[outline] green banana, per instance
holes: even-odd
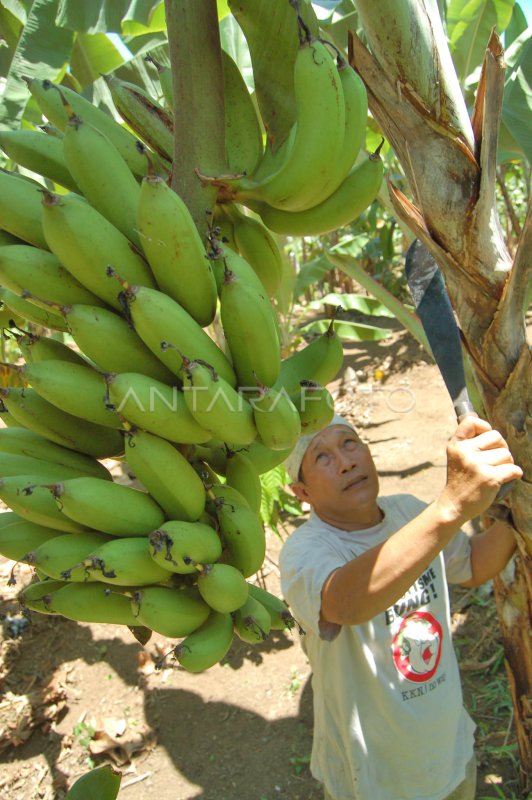
[[[246,446],[244,451],[247,457],[253,464],[259,475],[269,471],[283,462],[293,450],[293,446],[282,450],[273,450],[265,446],[259,439]]]
[[[280,248],[275,238],[260,220],[242,213],[235,204],[226,204],[223,209],[233,225],[233,232],[234,242],[239,253],[250,265],[257,274],[270,297],[275,296],[280,284],[283,272],[282,255]]]
[[[15,244],[24,244],[23,240],[20,239],[4,230],[0,230],[0,246],[10,245]]]
[[[0,397],[8,411],[19,424],[61,446],[98,458],[103,458],[117,456],[123,453],[124,448],[122,436],[118,431],[88,422],[65,412],[43,399],[32,389],[12,387],[7,389],[0,388]]]
[[[19,424],[7,410],[3,404],[0,397],[0,419],[6,428],[13,428],[24,427]]]
[[[217,345],[193,318],[174,300],[162,292],[142,286],[131,286],[123,293],[134,328],[147,347],[176,375],[181,376],[183,368],[183,354],[188,358],[202,359],[213,365],[216,371],[232,386],[236,385],[236,377],[229,361]],[[162,347],[162,343],[168,343],[172,346]]]
[[[103,75],[110,91],[116,108],[120,115],[139,138],[155,151],[168,160],[173,161],[173,140],[174,128],[172,115],[166,110],[146,92],[137,85],[120,79],[114,75]]]
[[[202,241],[188,208],[176,192],[171,189],[163,178],[150,174],[143,179],[136,211],[136,224],[144,253],[161,290],[182,306],[201,327],[209,325],[215,316],[217,295],[215,278]]]
[[[220,538],[212,527],[201,522],[192,522],[172,520],[167,522],[149,534],[151,556],[157,563],[164,567],[180,574],[190,574],[195,573],[198,565],[210,564],[218,560],[222,552],[222,548]]]
[[[208,606],[219,613],[225,613],[235,611],[245,603],[248,596],[248,585],[239,570],[229,564],[221,563],[205,565],[199,574],[197,580],[197,587],[203,599]]]
[[[116,375],[112,374],[107,376],[109,397],[115,408],[117,414],[133,425],[170,441],[181,444],[190,444],[206,442],[212,438],[212,434],[198,424],[186,405],[184,393],[175,386],[171,387],[143,374],[129,372]]]
[[[0,479],[0,499],[18,515],[28,521],[66,533],[79,533],[87,531],[87,527],[79,524],[63,516],[58,510],[49,490],[43,486],[43,479],[41,475],[23,475],[11,476]]]
[[[153,498],[149,495],[132,487],[92,477],[77,477],[56,483],[51,490],[60,511],[70,519],[113,536],[144,536],[164,522],[164,514]]]
[[[65,581],[47,578],[31,583],[16,596],[22,607],[28,609],[36,611],[46,614],[51,614],[56,613],[48,610],[48,604],[54,591],[67,585]]]
[[[334,328],[334,320],[331,321],[329,328],[322,334],[305,347],[281,362],[279,378],[273,388],[279,391],[283,390],[291,396],[300,392],[300,381],[305,380],[311,380],[324,386],[335,378],[343,362],[343,348],[340,340]]]
[[[172,520],[196,521],[204,510],[206,497],[203,483],[189,462],[170,442],[145,431],[137,430],[126,435],[126,459],[132,471]]]
[[[120,624],[135,627],[138,623],[132,610],[130,600],[118,592],[112,591],[109,586],[99,582],[91,583],[71,583],[53,592],[49,598],[47,606],[49,612],[57,613],[69,619],[81,622]]]
[[[354,164],[359,152],[365,141],[368,107],[367,93],[364,83],[356,71],[342,58],[338,56],[337,61],[340,80],[342,85],[345,107],[345,130],[343,140],[343,145],[336,163],[332,165],[333,171],[331,180],[324,190],[315,196],[312,205],[315,206],[327,199],[342,183],[348,175]]]
[[[194,468],[201,479],[207,491],[214,485],[220,485],[221,481],[220,477],[208,463],[199,458],[196,448],[195,447],[189,458]]]
[[[134,175],[116,147],[108,138],[89,123],[72,113],[65,128],[63,142],[64,157],[69,170],[83,194],[92,206],[138,247],[140,242],[135,223],[136,213],[140,195],[140,188]]]
[[[97,296],[87,289],[62,266],[58,258],[47,250],[43,250],[33,246],[21,244],[0,247],[0,280],[3,286],[20,296],[29,291],[33,303],[47,310],[49,309],[49,301],[59,304],[76,303],[101,304]]]
[[[359,153],[365,142],[368,110],[368,101],[366,87],[360,76],[348,62],[342,59],[339,65],[339,74],[343,90],[345,106],[345,130],[343,147],[337,165],[337,177],[333,191],[338,187],[349,173]]]
[[[82,352],[102,370],[109,373],[138,372],[167,384],[175,384],[175,377],[148,348],[124,318],[110,310],[92,305],[76,305],[65,306],[62,310],[69,332]],[[113,346],[108,346],[111,341]]]
[[[66,164],[60,139],[53,136],[48,136],[36,130],[20,129],[20,130],[0,131],[0,146],[8,156],[17,164],[57,183],[72,191],[79,192],[77,185]]]
[[[20,317],[18,317],[14,314],[0,301],[0,331],[9,330],[17,327],[21,328],[24,324],[24,320]]]
[[[23,241],[44,249],[49,249],[44,235],[42,221],[41,194],[37,184],[25,180],[12,173],[0,169],[0,227]]]
[[[127,129],[114,120],[111,116],[76,92],[63,85],[59,87],[48,80],[28,79],[27,83],[30,91],[42,112],[53,125],[62,132],[68,123],[68,114],[65,106],[62,101],[62,97],[69,103],[75,114],[107,136],[118,150],[134,174],[140,177],[145,175],[147,170],[147,160],[137,147],[138,142],[134,135]]]
[[[112,477],[104,465],[87,455],[70,450],[53,443],[46,438],[32,431],[20,428],[0,429],[0,453],[10,453],[28,456],[32,458],[46,461],[68,469],[75,470],[81,475],[89,476],[112,481]]]
[[[284,389],[277,390],[269,387],[261,386],[257,397],[253,398],[252,403],[254,411],[254,419],[261,441],[269,450],[280,451],[291,450],[296,443],[301,433],[301,423],[298,410]]]
[[[227,613],[224,614],[212,611],[208,618],[198,629],[188,636],[174,649],[173,653],[175,658],[183,668],[190,672],[195,673],[201,672],[213,666],[224,658],[228,651],[233,640],[233,620],[231,614]]]
[[[20,560],[33,566],[49,577],[59,580],[82,582],[91,578],[80,564],[88,555],[106,542],[110,538],[99,532],[87,531],[76,533],[65,533],[51,538],[23,556]]]
[[[234,488],[244,496],[250,508],[257,514],[260,512],[262,491],[262,487],[259,475],[255,467],[247,457],[244,452],[229,451],[227,460],[226,479],[229,486]]]
[[[296,623],[285,602],[267,590],[255,584],[249,583],[249,595],[259,602],[268,611],[270,618],[271,630],[277,630],[292,629]]]
[[[140,586],[156,584],[167,579],[171,571],[162,567],[151,558],[149,550],[149,542],[147,537],[121,537],[109,540],[95,548],[80,561],[80,566],[85,570],[92,580],[99,580],[103,582],[121,586]]]
[[[294,142],[298,124],[294,123],[283,141],[279,145],[275,139],[276,146],[274,151],[271,138],[267,140],[262,159],[253,174],[253,180],[258,183],[269,178],[270,176],[275,174],[281,169],[292,149]]]
[[[202,361],[188,361],[183,377],[184,385],[185,401],[190,412],[199,424],[212,432],[212,436],[232,443],[249,443],[256,438],[257,433],[253,418],[253,410],[247,400],[232,388],[222,376],[217,374],[211,366]]]
[[[40,476],[41,482],[51,482],[80,477],[82,474],[79,470],[69,467],[63,466],[41,459],[34,458],[30,456],[22,454],[6,453],[2,453],[0,468],[0,478],[21,475],[29,475]],[[1,428],[0,433],[5,432]]]
[[[216,501],[216,515],[219,527],[219,531],[226,548],[224,560],[241,571],[245,578],[249,577],[257,572],[263,564],[266,549],[264,529],[259,516],[248,507],[223,501]]]
[[[82,202],[73,195],[60,196],[45,192],[43,196],[43,207],[42,211],[43,229],[49,249],[56,255],[66,269],[85,287],[114,308],[122,310],[118,297],[120,288],[116,280],[108,275],[110,265],[117,266],[123,279],[129,282],[151,287],[155,287],[155,282],[147,264],[132,248],[128,239],[113,225],[95,209],[86,202]]]
[[[16,522],[22,521],[20,517],[11,511],[5,511],[1,510],[0,513],[0,530]]]
[[[234,232],[233,225],[227,214],[225,213],[227,204],[215,204],[212,214],[211,227],[207,237],[207,241],[220,245],[226,245],[233,250],[237,251],[236,243],[234,240]],[[222,268],[222,276],[223,274],[223,266]],[[211,259],[213,254],[211,253]]]
[[[234,198],[239,202],[246,204],[248,200],[265,202],[276,208],[295,211],[312,206],[314,198],[330,185],[334,172],[331,166],[336,164],[343,146],[345,126],[345,104],[342,86],[335,63],[326,46],[318,40],[303,42],[297,52],[294,70],[294,85],[296,108],[296,128],[292,146],[280,168],[257,183],[252,179],[239,181]]]
[[[317,205],[306,210],[293,212],[283,211],[266,204],[254,207],[261,217],[265,225],[271,230],[279,234],[295,236],[315,236],[331,232],[353,221],[370,205],[376,197],[382,182],[383,172],[383,163],[377,151],[354,167],[335,192]]]
[[[90,366],[84,366],[61,360],[49,360],[41,362],[26,364],[21,370],[26,379],[30,382],[32,387],[41,397],[61,410],[89,422],[111,428],[121,428],[122,424],[119,417],[114,412],[106,398],[107,392],[105,379]]]
[[[63,332],[67,331],[67,326],[64,319],[58,314],[48,311],[21,297],[6,288],[0,287],[0,301],[15,315],[22,317],[26,320],[41,327]]]
[[[202,599],[195,588],[170,588],[159,586],[148,586],[135,592],[131,601],[132,610],[138,624],[143,625],[160,634],[169,638],[179,638],[187,636],[200,627],[209,616],[210,608]]]
[[[226,158],[228,166],[231,172],[251,175],[260,161],[263,150],[262,133],[261,126],[252,97],[236,63],[226,51],[222,50],[222,61],[224,85],[225,115],[225,136]]]
[[[301,423],[301,432],[305,435],[316,433],[329,424],[334,415],[334,399],[330,393],[326,388],[315,382],[311,381],[300,381],[301,391],[292,397],[294,403],[299,412]]]
[[[250,644],[257,644],[262,642],[267,639],[271,628],[271,618],[269,612],[255,596],[249,595],[245,603],[242,607],[238,609],[234,615],[234,630],[238,637],[243,641]]]
[[[194,460],[198,460],[202,461],[218,475],[225,475],[227,457],[225,445],[221,442],[214,443],[215,440],[211,439],[207,445],[196,445],[194,449]]]
[[[220,312],[223,329],[230,351],[239,386],[244,387],[254,387],[259,383],[273,386],[279,374],[281,357],[280,346],[275,319],[275,312],[264,289],[258,292],[235,273],[228,270],[225,274],[220,297]]]
[[[236,251],[236,243],[234,243],[234,249],[229,246],[222,246],[221,241],[213,235],[211,239],[212,250],[210,256],[212,266],[217,286],[218,295],[220,295],[224,284],[225,274],[230,271],[237,275],[243,282],[252,287],[258,292],[264,292],[264,284],[249,262]]]
[[[16,561],[20,561],[27,553],[37,548],[44,543],[51,539],[60,535],[60,531],[25,520],[12,512],[8,512],[1,515],[2,518],[12,514],[11,520],[10,524],[0,527],[0,554],[5,558]]]
[[[209,490],[209,495],[208,508],[215,511],[216,507],[216,502],[213,504],[212,500],[219,501],[232,505],[234,504],[238,505],[249,506],[247,499],[234,487],[227,484],[213,484]]]
[[[38,126],[41,131],[47,135],[51,137],[58,138],[56,139],[62,140],[63,136],[63,132],[53,125],[49,123],[46,123]]]
[[[35,363],[50,360],[63,360],[71,363],[86,366],[88,362],[72,348],[57,339],[46,336],[37,336],[28,332],[17,340],[18,346],[26,362]]]

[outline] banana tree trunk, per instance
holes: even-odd
[[[399,158],[411,188],[412,200],[390,184],[389,189],[396,214],[433,253],[444,275],[487,416],[492,425],[502,432],[525,475],[508,497],[518,535],[518,549],[512,564],[494,582],[514,709],[525,792],[532,773],[532,645],[530,640],[532,603],[531,569],[532,547],[532,358],[526,339],[524,306],[532,273],[532,213],[530,209],[513,260],[507,249],[497,214],[495,197],[497,141],[504,79],[504,55],[497,35],[493,33],[487,48],[474,110],[470,119],[455,72],[435,0],[355,0],[370,49],[354,34],[350,34],[350,61],[367,85],[370,109]]]

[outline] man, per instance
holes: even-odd
[[[502,436],[485,421],[471,415],[461,422],[447,448],[447,480],[441,495],[428,506],[410,495],[380,497],[377,471],[369,449],[346,419],[335,415],[330,425],[314,436],[302,437],[286,464],[295,495],[312,507],[311,517],[286,540],[280,556],[281,585],[284,596],[305,633],[302,641],[313,671],[314,729],[311,772],[325,787],[325,800],[473,800],[475,794],[474,725],[464,709],[457,663],[451,640],[447,581],[470,587],[480,585],[499,572],[509,560],[515,548],[514,530],[508,522],[498,521],[483,533],[469,539],[460,526],[491,506],[501,484],[522,477]]]

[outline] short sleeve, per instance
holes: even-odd
[[[341,626],[333,623],[320,623],[321,594],[324,583],[332,572],[345,564],[345,557],[326,546],[310,534],[301,534],[288,539],[282,549],[280,559],[281,589],[284,597],[290,608],[292,613],[305,632],[311,631],[321,638],[327,640],[333,640],[341,629]]]
[[[470,539],[464,531],[460,530],[443,550],[443,554],[445,563],[446,576],[448,583],[461,583],[470,580],[472,576]]]

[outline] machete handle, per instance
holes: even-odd
[[[478,417],[477,413],[470,402],[463,402],[461,403],[457,403],[454,407],[458,423],[461,423],[465,417],[469,416],[473,416]]]

